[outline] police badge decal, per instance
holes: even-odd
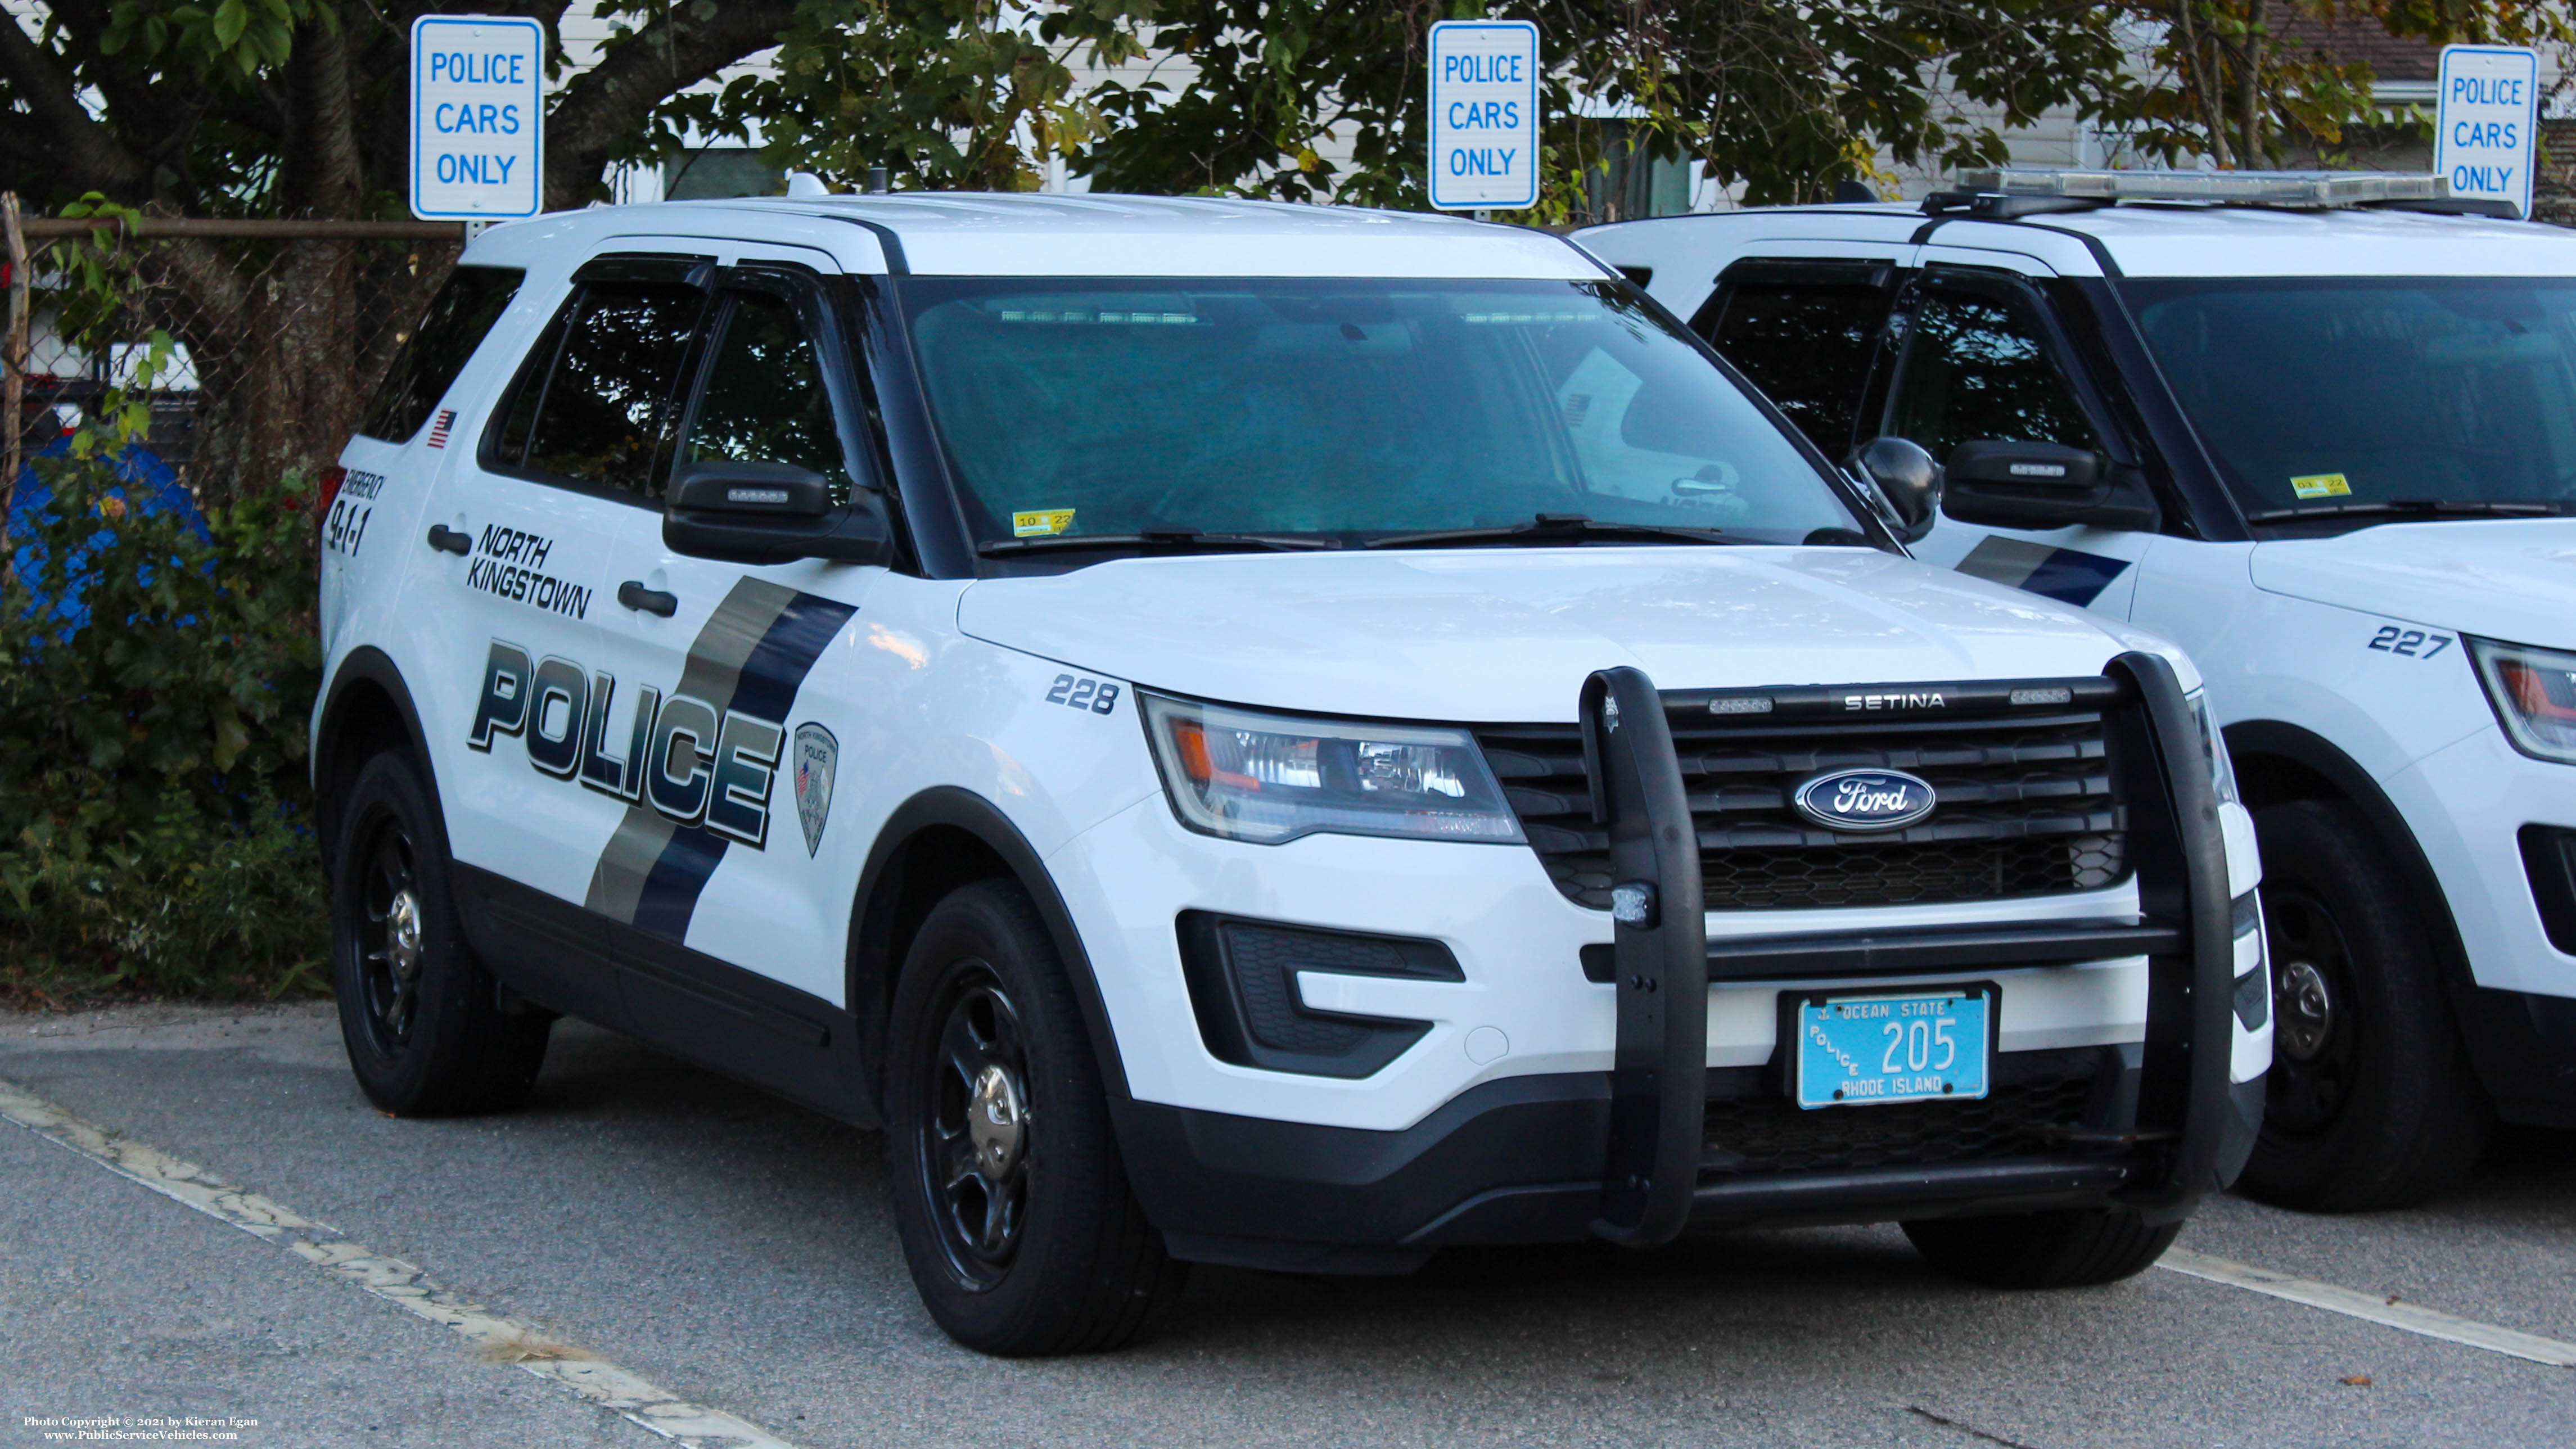
[[[808,721],[797,726],[793,736],[793,789],[797,811],[810,858],[818,852],[832,797],[837,754],[837,739],[822,725]]]

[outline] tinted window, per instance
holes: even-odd
[[[1891,399],[1886,433],[1911,439],[1942,461],[1958,443],[1974,440],[2051,442],[2084,449],[2098,449],[2100,441],[2044,344],[2043,335],[2026,302],[1938,289],[1926,292],[1913,314],[1909,339]]]
[[[850,480],[815,347],[792,304],[782,298],[756,293],[735,294],[713,352],[680,455],[682,461],[726,460],[788,463],[823,475],[832,485],[835,501],[846,501]]]
[[[1876,286],[1756,285],[1734,285],[1709,341],[1831,458],[1841,459],[1853,445],[1855,416],[1866,383],[1877,334],[1888,309],[1888,292]]]
[[[525,275],[522,270],[475,266],[456,267],[396,356],[359,430],[368,436],[396,442],[406,441],[419,429],[517,291]]]
[[[1785,433],[1683,336],[1602,283],[1239,279],[1141,283],[904,281],[921,375],[978,538],[1164,530],[1320,534],[1349,545],[1386,533],[1528,524],[1538,512],[1583,514],[1597,521],[1717,528],[1755,542],[1799,542],[1818,529],[1853,529],[1854,517]]]
[[[2394,501],[2576,503],[2576,282],[2560,279],[2470,278],[2275,279],[2123,282],[2151,349],[2222,475],[2250,511],[2300,510]]]
[[[660,481],[653,466],[679,365],[702,306],[702,293],[690,287],[631,283],[593,283],[578,292],[552,332],[556,356],[549,370],[524,377],[500,441],[500,460],[543,473],[644,494],[656,492]]]

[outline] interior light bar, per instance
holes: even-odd
[[[2450,194],[2446,176],[2392,172],[2131,170],[2013,167],[1961,171],[1953,184],[1961,191],[1978,194],[2112,201],[2197,201],[2301,207],[2339,207],[2398,201],[2442,200]]]

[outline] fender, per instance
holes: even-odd
[[[364,682],[381,689],[390,701],[435,801],[441,800],[435,766],[414,702],[398,667],[389,655],[373,645],[360,645],[345,655],[324,689],[311,751],[311,782],[318,804],[327,798],[327,786],[351,774],[353,762],[343,756],[357,691],[352,687]],[[317,810],[318,833],[325,860],[330,858],[337,821]]]
[[[2438,877],[2404,817],[2369,772],[2325,737],[2298,725],[2272,720],[2249,720],[2222,728],[2231,756],[2270,755],[2286,759],[2320,776],[2362,812],[2426,913],[2456,988],[2467,989],[2475,985],[2462,940]]]
[[[887,948],[902,922],[903,880],[888,880],[888,872],[900,866],[902,850],[928,829],[962,831],[992,853],[1026,887],[1068,970],[1109,1099],[1116,1106],[1130,1097],[1119,1048],[1089,959],[1070,914],[1037,852],[999,807],[971,791],[950,785],[925,789],[899,806],[880,829],[855,891],[849,937],[846,1009],[860,1020],[870,1079],[882,1087],[886,1034],[885,1008],[899,962]]]

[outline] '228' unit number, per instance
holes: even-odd
[[[2431,658],[2453,642],[2452,636],[2429,634],[2425,631],[2401,629],[2397,626],[2381,626],[2368,644],[2367,648],[2415,658]],[[2431,647],[2425,649],[2428,639]]]
[[[1102,715],[1112,714],[1121,690],[1118,684],[1064,674],[1056,677],[1050,690],[1045,697],[1046,702],[1064,705]]]

